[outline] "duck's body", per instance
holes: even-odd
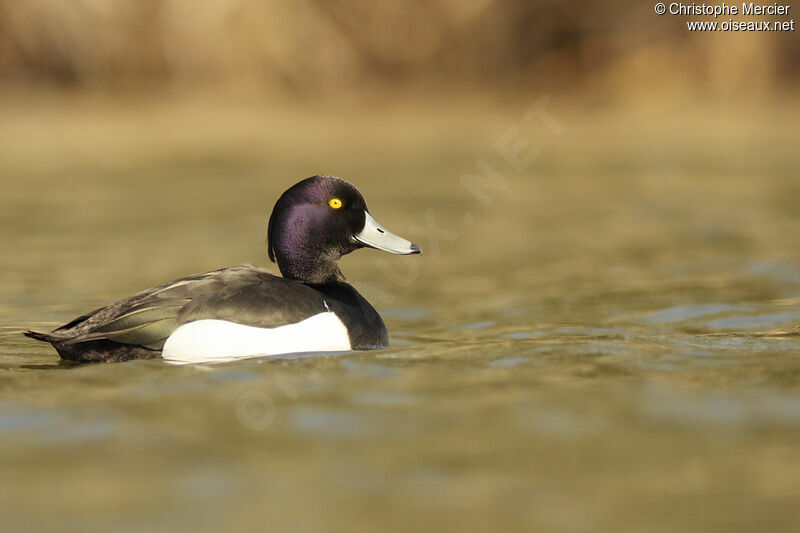
[[[396,253],[419,253],[419,247],[382,229],[368,213],[361,194],[346,181],[329,176],[314,176],[295,185],[280,198],[270,219],[269,256],[276,260],[284,277],[278,277],[259,267],[237,266],[182,278],[141,292],[81,316],[49,333],[29,331],[26,336],[51,343],[63,359],[82,362],[113,361],[161,357],[175,363],[223,361],[236,358],[298,352],[378,349],[388,346],[387,330],[379,314],[345,279],[338,267],[338,257],[363,246],[375,247]]]
[[[63,359],[82,362],[117,361],[162,357],[171,362],[205,362],[248,356],[309,351],[368,350],[388,346],[387,330],[377,311],[349,284],[341,282],[312,286],[275,276],[262,268],[243,265],[186,277],[141,292],[79,317],[50,333],[28,332],[28,336],[51,343]],[[290,330],[285,327],[304,323],[308,326]],[[262,331],[262,337],[254,336],[252,327]]]

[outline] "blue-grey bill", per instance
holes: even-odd
[[[413,243],[386,230],[367,212],[365,212],[365,224],[363,230],[354,237],[357,241],[366,246],[396,254],[417,254],[421,253],[420,247]]]

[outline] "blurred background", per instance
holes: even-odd
[[[12,530],[274,529],[284,531],[466,530],[609,531],[791,531],[800,528],[796,509],[800,491],[800,127],[800,49],[797,32],[688,32],[685,21],[711,18],[656,15],[653,3],[627,1],[412,0],[403,2],[203,0],[0,0],[0,473],[0,527]],[[276,198],[297,180],[319,173],[340,174],[361,189],[376,220],[423,247],[423,256],[395,257],[364,250],[343,259],[343,273],[383,314],[394,346],[387,351],[175,368],[153,361],[71,368],[60,365],[53,349],[21,337],[21,329],[49,329],[122,296],[188,274],[240,263],[267,265],[264,242],[267,217]],[[788,17],[734,17],[738,20],[792,20]]]
[[[798,83],[800,61],[796,33],[736,33],[714,36],[686,31],[685,17],[658,16],[638,2],[622,0],[611,2],[515,2],[508,0],[425,0],[376,5],[368,1],[306,0],[289,4],[273,1],[227,0],[223,1],[151,0],[136,2],[83,1],[69,4],[51,0],[35,0],[23,3],[4,0],[0,5],[0,67],[4,85],[125,92],[171,88],[246,87],[260,94],[278,91],[308,98],[339,93],[360,93],[376,85],[395,89],[419,86],[449,91],[470,89],[521,90],[532,86],[563,89],[588,89],[606,99],[625,100],[630,94],[658,88],[709,96],[756,91],[763,94]]]

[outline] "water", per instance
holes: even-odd
[[[3,530],[266,529],[291,532],[403,530],[676,531],[790,531],[800,527],[800,266],[800,192],[796,121],[785,113],[754,119],[734,135],[725,123],[685,130],[685,116],[657,115],[657,126],[562,113],[566,134],[557,138],[537,132],[543,155],[521,174],[503,165],[492,150],[493,140],[518,119],[513,109],[460,123],[448,113],[362,117],[339,127],[333,117],[230,110],[215,115],[213,132],[185,110],[111,108],[92,114],[79,107],[17,116],[3,132],[2,153],[0,329],[0,512]],[[211,366],[174,367],[155,361],[72,367],[59,364],[55,351],[18,334],[25,327],[52,327],[103,303],[177,276],[243,262],[266,264],[263,243],[267,212],[282,189],[319,169],[356,181],[379,222],[423,246],[425,255],[401,258],[363,250],[343,260],[344,273],[380,309],[389,329],[393,347],[382,352],[294,355]],[[503,172],[507,190],[487,190],[488,206],[460,185],[459,175],[474,171],[477,157],[486,157]],[[763,148],[744,159],[735,155],[755,145]],[[654,142],[665,137],[683,139],[667,147]]]

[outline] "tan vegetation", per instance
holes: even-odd
[[[434,81],[456,89],[466,84],[506,88],[529,84],[625,91],[626,87],[663,86],[691,91],[722,92],[769,89],[796,81],[799,59],[796,34],[741,33],[689,33],[682,17],[656,16],[650,4],[629,0],[605,1],[424,0],[400,2],[369,2],[365,0],[302,0],[287,2],[272,0],[85,0],[70,2],[54,0],[0,0],[0,81],[28,84],[125,88],[153,85],[237,84],[309,94],[354,91],[356,84],[404,82],[414,84]]]

